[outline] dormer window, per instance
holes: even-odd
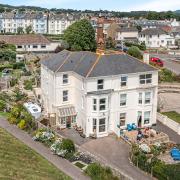
[[[103,79],[99,79],[97,82],[97,89],[100,90],[104,89],[104,80]]]
[[[68,82],[68,74],[63,74],[63,84],[67,84]]]

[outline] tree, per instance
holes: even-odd
[[[23,34],[24,32],[23,27],[18,27],[17,30],[17,34]]]
[[[63,38],[69,45],[69,49],[71,50],[80,51],[82,50],[87,51],[95,51],[96,49],[95,31],[94,30],[92,26],[88,20],[84,19],[79,21],[78,21],[73,24],[66,29],[68,30],[65,30]]]
[[[29,34],[33,32],[32,26],[30,25],[28,26],[27,26],[25,30],[27,34]]]
[[[142,55],[138,47],[134,46],[133,46],[129,48],[127,53],[132,56],[139,59],[142,59]]]
[[[106,40],[106,47],[107,49],[114,48],[115,48],[115,43],[111,37],[108,37]]]

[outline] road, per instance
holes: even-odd
[[[155,54],[154,54],[150,56],[158,57],[163,60],[164,64],[164,67],[168,69],[177,74],[180,74],[180,59],[179,62],[172,61],[176,59],[176,56],[170,55]]]
[[[166,133],[169,137],[171,141],[176,142],[174,143],[180,144],[180,135],[179,135],[171,129],[168,127],[162,124],[161,122],[157,121],[157,124],[154,128],[154,129],[159,131],[162,132]]]

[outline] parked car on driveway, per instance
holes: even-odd
[[[165,66],[164,65],[163,61],[159,58],[155,57],[151,57],[150,60],[150,62],[161,67]]]

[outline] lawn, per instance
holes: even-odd
[[[169,118],[179,123],[180,123],[180,114],[175,111],[171,111],[169,112],[164,112],[161,114],[165,115]]]
[[[8,117],[8,113],[6,112],[4,112],[0,111],[0,117]]]
[[[45,159],[34,151],[28,147],[11,135],[1,128],[0,129],[0,179],[7,180],[69,180],[70,178],[60,171],[58,169]]]

